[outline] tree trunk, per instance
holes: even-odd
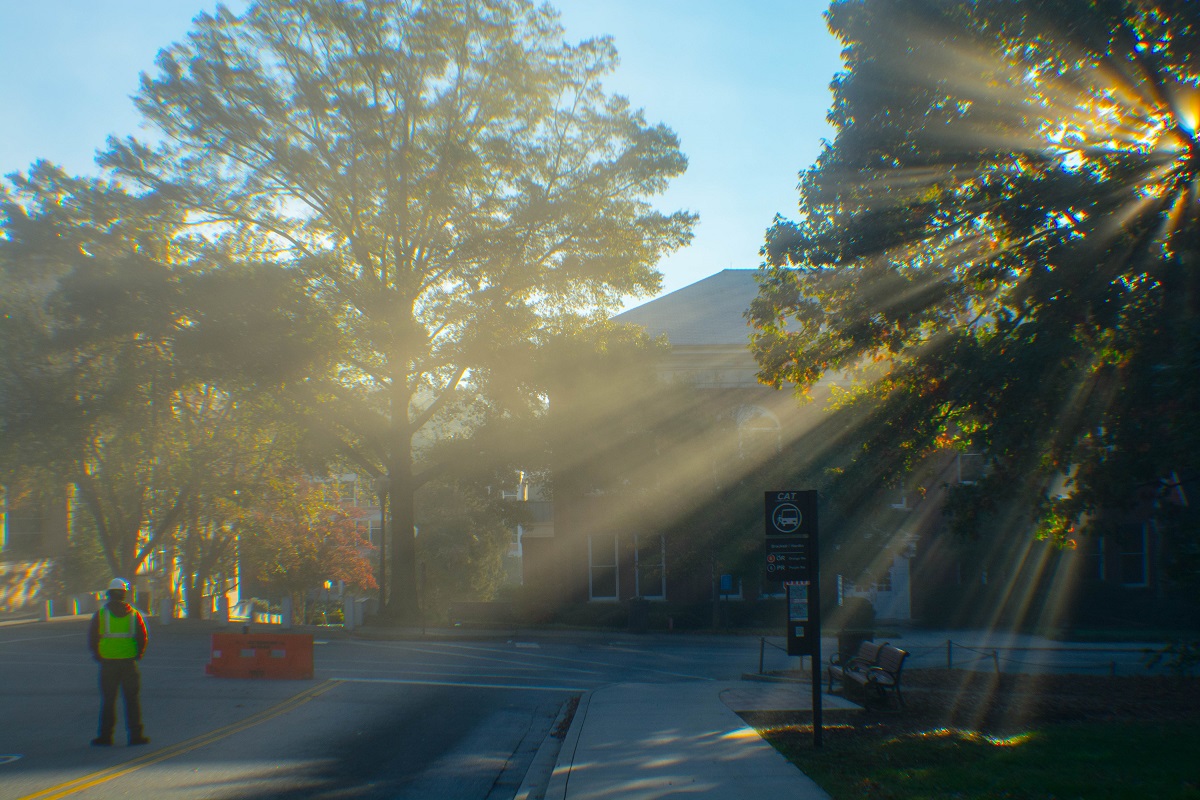
[[[132,581],[138,565],[137,560],[137,540],[138,534],[136,530],[132,535],[123,536],[120,543],[118,560],[120,571],[119,577]]]
[[[193,620],[204,619],[202,604],[203,598],[202,584],[194,573],[185,576],[185,588],[186,596],[187,618]]]
[[[414,535],[415,517],[415,483],[413,478],[411,451],[401,453],[390,470],[388,478],[390,515],[387,521],[390,535],[388,595],[385,615],[391,624],[417,624],[419,617],[419,609],[416,579],[416,552]]]
[[[392,625],[415,625],[420,621],[416,583],[414,527],[415,523],[415,500],[416,484],[413,459],[413,423],[409,420],[413,394],[408,388],[406,375],[397,375],[393,380],[390,396],[389,446],[386,459],[389,517],[385,520],[386,528],[384,534],[389,544],[387,597],[382,616]],[[406,364],[408,359],[398,355],[396,363]]]

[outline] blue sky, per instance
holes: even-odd
[[[665,292],[677,289],[724,268],[756,268],[763,234],[775,214],[794,215],[797,173],[815,160],[822,139],[833,135],[826,121],[830,80],[840,67],[840,44],[827,32],[822,15],[826,5],[816,0],[555,0],[569,41],[612,34],[622,63],[608,82],[609,89],[625,95],[653,121],[665,122],[679,134],[690,168],[658,203],[665,210],[684,208],[701,214],[693,245],[659,263]],[[184,36],[197,12],[214,9],[216,0],[0,0],[0,69],[7,79],[0,83],[0,175],[25,170],[35,159],[46,158],[76,173],[94,172],[93,155],[108,136],[140,132],[131,100],[141,71],[151,70],[157,50]]]

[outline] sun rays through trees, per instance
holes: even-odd
[[[756,354],[766,383],[806,387],[828,374],[858,370],[856,440],[862,448],[834,485],[869,471],[882,481],[900,481],[923,461],[948,449],[985,454],[989,473],[948,500],[958,530],[974,534],[1036,531],[1069,547],[1104,508],[1129,506],[1169,475],[1194,474],[1199,430],[1189,410],[1197,404],[1198,278],[1200,148],[1196,132],[1200,67],[1200,10],[1186,2],[891,1],[834,2],[827,20],[845,45],[845,70],[834,80],[831,118],[838,132],[812,168],[801,174],[799,216],[777,221],[767,233],[761,294],[752,311]],[[1194,521],[1174,520],[1183,539],[1194,539]]]

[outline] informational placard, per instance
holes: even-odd
[[[817,493],[812,490],[788,490],[765,492],[765,566],[767,580],[783,582],[787,596],[786,640],[788,655],[811,657],[814,727],[814,746],[821,747],[823,725],[819,675],[821,654],[820,597],[818,548]]]
[[[767,580],[778,581],[811,581],[812,565],[815,561],[815,544],[817,540],[817,499],[815,491],[776,491],[765,493],[765,567]]]

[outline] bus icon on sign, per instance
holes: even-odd
[[[800,526],[802,518],[801,512],[797,506],[790,504],[782,504],[775,509],[772,520],[774,527],[779,531],[785,533],[790,533],[796,531]]]

